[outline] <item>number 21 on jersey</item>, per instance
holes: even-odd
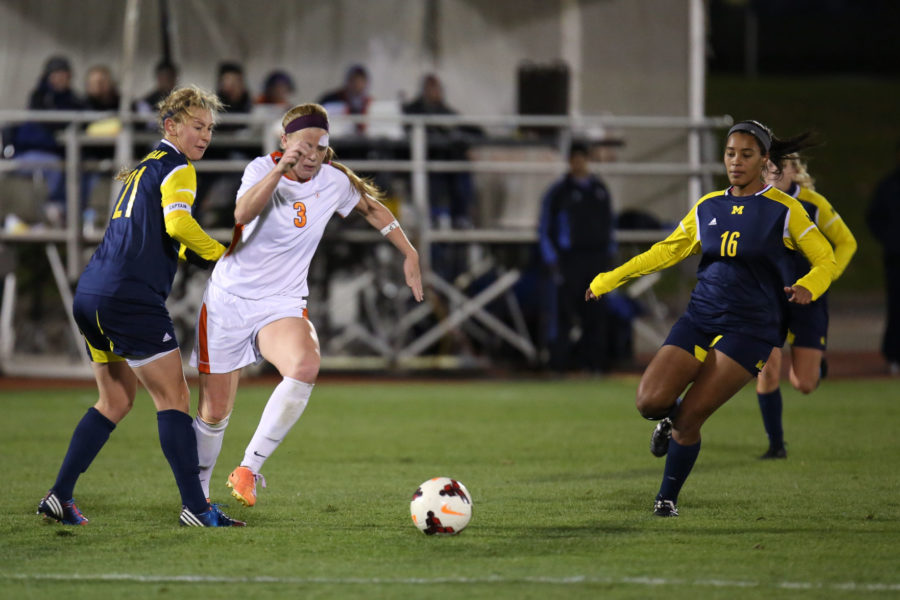
[[[145,170],[146,166],[131,172],[125,182],[124,186],[113,214],[112,219],[118,218],[122,216],[121,206],[124,199],[130,189],[130,195],[124,215],[126,218],[130,218],[137,193],[139,181]]]

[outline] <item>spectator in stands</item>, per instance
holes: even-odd
[[[456,228],[471,228],[472,224],[470,208],[474,192],[471,174],[467,172],[440,173],[434,172],[429,174],[429,200],[432,218],[435,226],[445,228],[452,224]],[[427,125],[428,160],[467,160],[470,142],[483,136],[482,130],[474,126],[455,126]],[[403,105],[403,113],[413,115],[457,115],[457,111],[450,107],[445,101],[443,84],[436,74],[430,73],[423,77],[419,95],[409,103]]]
[[[342,114],[359,115],[366,114],[371,100],[369,93],[369,75],[367,69],[362,64],[354,64],[346,72],[343,86],[325,93],[319,98],[318,103],[324,107],[332,114]],[[365,124],[359,123],[355,127],[356,133],[365,134]]]
[[[117,87],[109,67],[105,65],[94,65],[88,69],[85,82],[86,106],[87,110],[103,111],[118,110],[120,97]]]
[[[867,223],[874,236],[883,246],[883,251],[887,312],[886,325],[882,345],[882,352],[889,365],[889,372],[894,376],[900,375],[900,234],[900,158],[900,141],[896,147],[896,165],[893,171],[879,182],[867,213]]]
[[[54,56],[47,60],[36,88],[31,92],[28,106],[29,110],[81,110],[84,104],[71,88],[72,69],[67,58],[60,56]],[[64,148],[57,139],[57,134],[66,127],[67,123],[48,123],[26,122],[16,128],[13,134],[13,142],[16,158],[23,161],[34,162],[57,163],[64,155]],[[45,217],[51,224],[60,225],[65,214],[66,190],[64,171],[59,164],[29,170],[29,173],[35,170],[39,171],[46,182],[48,190],[48,196],[44,208]]]
[[[115,111],[119,110],[120,95],[109,67],[101,64],[90,67],[87,72],[85,80],[85,109],[93,111]],[[92,231],[97,224],[97,212],[91,206],[91,194],[99,179],[99,173],[85,169],[82,180],[82,196],[83,226],[86,231]],[[93,121],[86,128],[87,135],[104,136],[115,136],[121,129],[121,121],[117,116]],[[113,159],[114,149],[112,145],[106,146],[87,146],[82,148],[82,159],[89,160]]]
[[[250,94],[246,86],[243,67],[235,62],[224,62],[219,65],[217,81],[217,94],[224,105],[224,113],[237,114],[250,114],[253,104]],[[246,125],[236,124],[228,124],[222,123],[217,128],[218,132],[245,130]]]
[[[265,79],[262,93],[256,98],[255,103],[258,105],[274,105],[273,109],[283,113],[282,107],[288,107],[291,103],[291,95],[295,90],[295,86],[291,76],[286,72],[281,70],[277,70],[269,73]]]
[[[607,340],[608,310],[603,298],[600,303],[585,303],[581,300],[585,283],[589,283],[600,264],[602,270],[610,266],[613,241],[613,218],[610,194],[604,183],[589,170],[590,151],[587,144],[576,142],[569,147],[569,171],[548,189],[543,198],[539,226],[539,243],[547,289],[543,338],[549,353],[549,368],[559,372],[584,368],[596,373],[608,370],[610,363]],[[580,331],[574,342],[573,332]]]
[[[155,117],[158,103],[166,98],[176,86],[179,72],[177,66],[166,59],[162,59],[156,66],[154,70],[155,88],[135,103],[135,109],[137,112],[150,114],[154,116],[148,128],[154,130],[157,126]]]
[[[197,201],[195,205],[195,217],[204,227],[221,227],[230,228],[234,225],[232,212],[235,195],[240,185],[240,175],[236,173],[199,173],[197,181]],[[217,73],[217,96],[223,104],[222,114],[249,114],[253,109],[253,102],[245,83],[243,67],[237,62],[224,62],[219,65]],[[238,160],[247,161],[250,157],[245,148],[221,138],[219,142],[205,153],[207,158],[218,160]],[[221,123],[216,126],[217,133],[233,133],[248,129],[247,125],[236,123]]]

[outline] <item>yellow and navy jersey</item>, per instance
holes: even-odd
[[[798,200],[804,208],[809,216],[833,247],[837,268],[835,275],[835,280],[843,273],[857,249],[857,243],[851,231],[826,198],[819,193],[794,183],[787,193]],[[809,270],[809,263],[802,254],[792,251],[786,264],[788,278],[795,278]]]
[[[742,333],[779,346],[784,338],[783,316],[786,304],[785,285],[803,285],[816,299],[830,286],[836,266],[830,244],[812,222],[797,200],[770,186],[756,194],[742,197],[732,195],[729,189],[708,194],[697,202],[670,236],[613,271],[599,274],[591,283],[592,292],[599,296],[636,277],[668,267],[694,254],[702,254],[697,273],[697,282],[686,313],[705,330]],[[800,250],[813,267],[795,281],[785,281],[781,267],[789,250]]]
[[[104,237],[79,280],[77,292],[149,302],[167,299],[176,272],[180,249],[190,248],[205,259],[214,260],[219,258],[226,249],[202,230],[190,213],[196,192],[196,173],[191,162],[170,143],[163,139],[130,173],[114,205]]]

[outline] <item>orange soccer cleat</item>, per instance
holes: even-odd
[[[260,480],[263,488],[266,487],[265,479],[262,475],[253,473],[249,467],[239,466],[229,476],[226,485],[232,489],[231,493],[233,497],[246,506],[251,507],[255,505],[256,501],[256,481]]]

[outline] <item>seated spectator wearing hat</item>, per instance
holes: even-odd
[[[286,72],[281,70],[277,70],[269,73],[265,79],[262,93],[256,98],[255,103],[258,105],[274,105],[274,107],[288,107],[291,103],[291,96],[295,90],[295,86],[291,76]]]
[[[47,60],[42,73],[35,88],[30,94],[28,106],[29,110],[80,110],[84,108],[84,103],[71,88],[72,69],[67,58],[60,56],[54,56]],[[57,163],[64,155],[64,149],[57,139],[57,134],[66,127],[67,123],[49,123],[27,122],[15,128],[12,135],[15,159],[35,163]],[[47,220],[52,224],[59,225],[65,212],[66,198],[66,189],[64,171],[60,165],[56,164],[28,170],[28,173],[37,172],[41,174],[48,188],[48,195],[44,210]]]
[[[342,114],[359,115],[366,114],[372,99],[369,94],[369,75],[367,69],[362,64],[357,64],[350,67],[346,72],[343,86],[325,93],[319,98],[318,103],[324,107],[332,114]],[[357,123],[355,129],[356,133],[365,134],[365,123]]]

